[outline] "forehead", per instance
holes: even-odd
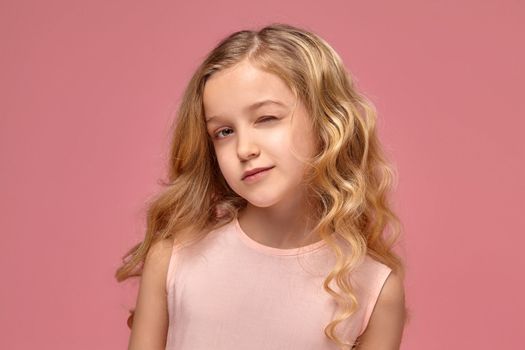
[[[293,105],[294,95],[281,78],[276,75],[260,69],[246,61],[232,67],[218,72],[211,76],[205,84],[203,96],[203,102],[206,119],[216,116],[235,114],[240,115],[261,106],[271,106],[280,107],[278,103],[267,103],[262,104],[261,102],[269,100],[280,102],[288,107]]]

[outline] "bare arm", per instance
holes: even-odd
[[[391,272],[382,289],[372,313],[365,332],[359,337],[358,350],[399,350],[406,318],[405,301],[404,289],[402,280],[398,275]]]
[[[143,268],[132,327],[129,341],[128,350],[164,350],[166,345],[166,341],[168,326],[167,295],[166,294],[166,281],[168,266],[172,250],[172,241],[167,239],[153,243],[148,253]]]

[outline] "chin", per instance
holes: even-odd
[[[248,201],[250,205],[260,208],[267,208],[272,206],[278,203],[279,199],[275,197],[264,197],[258,196],[260,197],[252,196],[246,196],[240,195]]]

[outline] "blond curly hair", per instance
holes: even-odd
[[[123,258],[123,263],[116,272],[117,281],[140,275],[147,254],[152,244],[158,240],[169,238],[181,244],[197,242],[211,230],[231,222],[247,202],[230,188],[221,173],[204,120],[203,92],[207,79],[216,72],[233,66],[244,60],[265,71],[279,76],[304,104],[316,131],[320,152],[309,164],[309,171],[305,174],[314,210],[311,217],[316,224],[312,234],[318,234],[336,254],[336,264],[324,281],[323,288],[336,300],[340,312],[324,329],[324,334],[344,350],[356,344],[345,344],[336,334],[336,326],[353,315],[359,305],[348,276],[358,265],[366,254],[389,267],[403,277],[404,273],[402,260],[393,250],[403,226],[389,204],[389,196],[395,181],[395,173],[379,141],[376,129],[377,112],[374,106],[363,94],[357,91],[352,77],[345,69],[341,59],[328,43],[314,33],[287,24],[275,23],[256,30],[240,30],[226,37],[210,52],[192,76],[185,90],[174,120],[167,181],[162,181],[163,190],[148,203],[145,239],[130,249]],[[328,285],[334,278],[340,291],[335,290]],[[345,254],[342,243],[350,247],[352,254]],[[132,309],[127,325],[132,323],[133,313]],[[337,233],[338,241],[333,238],[332,232]]]

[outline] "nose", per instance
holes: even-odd
[[[242,160],[246,160],[259,156],[260,150],[253,136],[246,133],[242,133],[238,132],[237,137],[237,151],[238,157]]]

